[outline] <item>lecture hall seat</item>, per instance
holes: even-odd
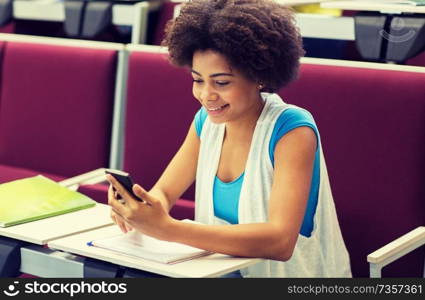
[[[193,97],[191,91],[192,79],[189,72],[172,66],[167,59],[166,54],[158,52],[159,47],[145,46],[129,46],[130,51],[128,67],[127,94],[124,123],[123,170],[130,173],[134,181],[148,190],[154,185],[184,140],[195,114],[200,108],[200,104]],[[177,219],[194,219],[194,186],[191,186],[176,203],[170,214]],[[79,190],[88,195],[96,196],[102,193],[107,197],[107,188],[97,185],[81,186]]]
[[[299,79],[278,92],[286,102],[306,108],[313,114],[319,129],[341,230],[351,259],[353,277],[370,277],[368,258],[369,254],[425,223],[425,190],[423,186],[425,175],[425,97],[425,68],[368,63],[304,58],[301,65]],[[148,189],[154,184],[181,143],[199,105],[191,94],[191,76],[182,69],[172,67],[158,47],[132,46],[130,50],[126,126],[124,150],[124,170],[130,172],[138,183]],[[383,277],[422,277],[424,257],[423,249],[418,249],[383,268]],[[189,190],[176,205],[180,219],[193,215],[193,190]]]
[[[299,80],[281,90],[280,94],[285,101],[308,109],[314,116],[321,134],[323,148],[336,207],[342,231],[351,259],[353,275],[357,277],[369,277],[369,271],[366,259],[367,255],[408,232],[425,223],[425,190],[424,186],[425,166],[425,68],[420,72],[414,72],[402,66],[389,66],[385,69],[374,69],[381,64],[368,64],[356,63],[352,66],[345,66],[351,62],[307,59],[302,65]],[[417,250],[384,268],[382,273],[384,277],[422,277],[423,273],[424,252],[423,248]]]
[[[113,48],[109,49],[92,48],[88,46],[54,45],[65,42],[52,39],[47,44],[43,38],[37,39],[21,38],[32,42],[19,42],[19,37],[9,40],[3,34],[0,38],[3,44],[1,60],[0,115],[0,183],[21,178],[42,174],[57,181],[99,168],[108,167],[115,80],[115,73],[117,62],[117,50]]]
[[[192,78],[189,72],[181,68],[172,67],[165,54],[156,52],[158,48],[153,46],[154,52],[130,50],[127,96],[127,112],[125,124],[124,163],[124,170],[130,172],[136,181],[146,188],[151,188],[158,179],[184,140],[195,114],[201,107],[199,103],[193,96],[191,90]],[[194,219],[194,187],[192,186],[177,202],[171,214],[181,219],[186,218]]]

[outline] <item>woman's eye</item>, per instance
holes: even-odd
[[[216,84],[220,86],[225,86],[229,84],[229,81],[217,81]]]
[[[196,83],[201,83],[204,82],[200,79],[193,79],[193,82]]]

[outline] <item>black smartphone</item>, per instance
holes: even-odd
[[[130,194],[137,200],[140,201],[144,201],[138,197],[133,191],[132,188],[134,184],[133,180],[132,179],[129,174],[123,171],[112,169],[106,169],[104,173],[109,174],[113,176],[127,191]]]

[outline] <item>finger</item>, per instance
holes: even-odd
[[[111,213],[110,216],[114,223],[117,224],[116,218],[114,214]]]
[[[127,231],[128,232],[133,230],[133,227],[127,223],[126,222],[124,223]]]
[[[112,219],[116,221],[118,217],[117,213],[111,208],[110,215]]]
[[[121,217],[126,214],[125,213],[127,208],[125,204],[126,203],[121,202],[121,200],[118,200],[113,197],[108,199],[108,204],[111,208],[115,214]]]
[[[112,176],[108,174],[106,177],[108,181],[112,184],[113,188],[115,188],[116,192],[122,197],[120,198],[132,198],[132,197],[124,187]],[[118,199],[117,197],[114,198]]]
[[[133,192],[141,199],[146,202],[146,204],[150,205],[154,205],[154,204],[159,201],[155,198],[150,196],[150,194],[143,188],[138,184],[135,184],[133,187]]]
[[[125,233],[123,234],[127,233],[127,230],[124,222],[120,221],[118,221],[117,224],[119,227],[122,233]]]
[[[116,224],[119,225],[121,225],[122,224],[126,232],[131,231],[133,228],[124,218],[115,214],[115,212],[111,211],[111,218],[113,215]],[[119,224],[120,222],[121,224]]]
[[[114,197],[114,194],[112,185],[109,185],[108,192],[108,196],[107,194],[108,200],[108,204],[111,202]]]
[[[126,223],[124,219],[120,216],[119,215],[115,215],[116,224],[118,225],[120,229],[123,233],[127,233],[128,230],[127,229]]]

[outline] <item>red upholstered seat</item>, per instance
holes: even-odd
[[[315,117],[321,136],[331,184],[343,235],[351,257],[353,275],[357,277],[369,277],[369,271],[365,256],[420,225],[424,225],[425,217],[425,73],[421,73],[309,64],[302,64],[300,79],[279,93],[285,101],[308,109]],[[422,248],[383,269],[383,276],[415,277],[422,276],[424,253]]]
[[[425,48],[424,51],[412,58],[406,61],[406,65],[418,66],[425,67]]]
[[[57,181],[99,168],[108,166],[115,81],[115,73],[117,61],[117,50],[97,49],[92,48],[60,46],[37,43],[1,42],[0,47],[1,81],[0,92],[0,183],[33,176],[40,174]],[[30,276],[23,273],[22,277]]]
[[[129,65],[127,103],[127,111],[125,127],[124,170],[131,173],[136,182],[148,189],[152,187],[159,178],[163,171],[179,148],[185,137],[196,112],[200,108],[200,104],[195,100],[191,93],[192,78],[189,72],[182,69],[171,66],[165,54],[134,51],[130,54]],[[184,200],[179,200],[172,212],[176,218],[194,218],[194,190],[192,186],[183,196]]]
[[[22,168],[15,167],[4,165],[0,165],[0,184],[6,182],[24,178],[35,176],[40,174],[55,181],[60,181],[65,179],[64,177],[52,174],[42,172],[38,172],[33,170]]]
[[[8,42],[4,50],[0,102],[0,163],[60,175],[66,177],[72,176],[108,165],[116,62],[118,51],[50,45]]]
[[[0,43],[2,71],[1,75],[0,104],[0,182],[5,182],[20,178],[43,174],[55,180],[60,180],[103,167],[108,167],[109,157],[115,82],[118,52],[113,49],[55,45],[54,44],[9,42]],[[98,193],[91,193],[97,201],[106,202],[105,196]],[[95,191],[102,187],[94,187]]]
[[[82,193],[95,200],[100,203],[107,204],[108,202],[107,194],[108,192],[109,184],[105,183],[104,183],[99,184],[81,185],[80,185],[78,189],[78,192]]]
[[[158,19],[158,20],[153,32],[153,44],[156,45],[160,45],[162,40],[163,39],[165,34],[165,30],[167,22],[173,18],[175,6],[179,5],[180,3],[167,0],[163,2],[159,10]]]
[[[368,254],[424,223],[425,219],[425,191],[423,183],[425,176],[425,73],[384,70],[370,67],[351,67],[331,65],[323,65],[323,61],[314,63],[302,63],[299,80],[279,92],[285,101],[308,109],[316,119],[321,135],[336,207],[342,231],[351,259],[353,275],[357,277],[369,277],[369,266],[366,258]],[[170,66],[164,54],[135,51],[130,57],[124,169],[135,175],[136,180],[148,189],[154,184],[181,143],[199,105],[191,94],[190,76],[183,70]],[[420,249],[384,268],[383,277],[414,277],[422,275],[424,256]],[[177,205],[187,213],[194,208]],[[184,198],[193,200],[193,193],[187,193]]]

